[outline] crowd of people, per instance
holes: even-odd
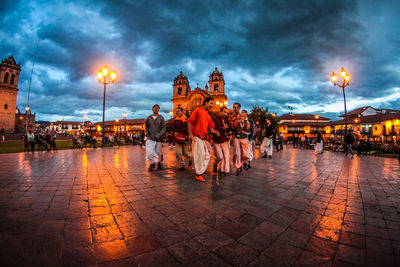
[[[135,145],[144,146],[144,132],[141,133],[124,133],[126,134],[120,133],[111,133],[106,136],[104,140],[105,144],[103,145],[109,147],[112,146]],[[73,148],[81,148],[89,146],[95,148],[98,146],[98,140],[93,136],[89,133],[83,133],[79,134],[73,134],[72,136],[73,144]]]
[[[272,159],[272,151],[277,138],[276,136],[277,130],[272,125],[270,120],[266,119],[266,126],[259,133],[255,133],[255,125],[251,118],[249,118],[246,110],[241,110],[241,103],[233,103],[233,109],[230,113],[226,107],[221,107],[218,113],[212,117],[209,112],[214,105],[214,99],[210,97],[203,100],[203,105],[195,109],[190,117],[186,117],[182,108],[178,107],[176,110],[176,115],[172,123],[172,130],[168,138],[175,144],[176,158],[179,170],[186,170],[186,164],[194,169],[196,180],[204,182],[205,180],[203,176],[209,165],[212,154],[214,152],[215,160],[212,167],[213,172],[224,176],[230,173],[231,161],[234,168],[233,173],[239,177],[243,171],[250,169],[253,158],[253,139],[256,134],[261,135],[263,139],[261,149],[264,154],[264,158]],[[149,171],[162,170],[162,139],[166,131],[166,123],[162,115],[159,114],[160,109],[159,105],[153,105],[153,114],[147,117],[145,124],[146,134],[147,139],[146,144],[146,158],[150,162]],[[282,147],[278,146],[278,152]]]
[[[55,131],[45,131],[42,129],[37,129],[35,132],[31,129],[29,129],[28,132],[24,132],[23,138],[24,150],[25,152],[30,151],[34,151],[36,146],[38,151],[43,150],[50,151],[51,149],[56,150],[58,149],[56,143],[56,139],[57,135]]]

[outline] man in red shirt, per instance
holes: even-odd
[[[234,103],[233,108],[234,114],[230,118],[230,122],[232,130],[232,136],[231,145],[233,148],[233,160],[234,164],[237,169],[236,171],[236,175],[239,176],[242,170],[242,165],[249,160],[251,152],[251,145],[248,139],[248,131],[250,127],[250,124],[246,115],[239,112],[241,107],[240,103]]]
[[[188,120],[187,119],[188,127],[189,139],[192,140],[192,147],[193,159],[196,175],[196,180],[204,182],[206,180],[201,176],[206,170],[208,166],[211,155],[211,146],[209,141],[210,137],[209,132],[219,136],[219,132],[214,129],[214,123],[211,117],[208,112],[212,108],[214,104],[214,99],[208,96],[203,102],[203,106],[196,108]]]
[[[222,107],[219,116],[213,118],[214,123],[215,127],[215,130],[221,134],[218,136],[213,134],[212,136],[214,152],[215,156],[215,162],[213,168],[213,172],[216,173],[218,172],[218,165],[221,161],[221,166],[220,170],[222,175],[225,176],[230,170],[230,154],[228,140],[227,135],[227,131],[229,127],[229,123],[227,120],[228,115],[228,111],[226,107]]]

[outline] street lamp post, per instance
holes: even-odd
[[[85,121],[87,121],[88,117],[88,115],[84,115],[83,118],[83,122],[81,130],[81,132],[83,132],[85,128]]]
[[[346,70],[342,67],[340,73],[343,79],[343,81],[340,85],[340,83],[337,83],[337,77],[335,73],[333,72],[331,76],[331,80],[332,80],[335,86],[338,86],[342,88],[344,100],[345,119],[345,136],[347,133],[347,113],[346,100],[345,91],[345,87],[349,86],[350,76]]]
[[[171,117],[172,119],[173,117],[173,111],[170,111],[169,113]]]
[[[108,79],[107,78],[107,74],[109,74],[109,70],[106,65],[102,70],[97,73],[98,81],[98,82],[103,84],[104,86],[103,103],[103,107],[102,126],[102,147],[106,146],[105,145],[105,108],[106,90],[106,86],[109,84],[114,82],[117,76],[116,72],[114,71],[111,72]]]
[[[26,106],[25,111],[26,109],[25,118],[25,130],[27,134],[28,132],[28,120],[29,116],[28,118],[28,113],[30,110],[29,106]]]

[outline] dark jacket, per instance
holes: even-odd
[[[172,128],[173,132],[177,132],[182,133],[188,135],[187,124],[186,120],[184,123],[184,121],[175,119],[173,123],[173,127]]]
[[[146,134],[149,140],[160,142],[166,130],[166,126],[164,118],[160,115],[155,119],[153,119],[152,115],[151,115],[147,117],[145,124]]]
[[[219,136],[212,134],[212,140],[216,143],[223,143],[227,141],[226,129],[225,131],[223,128],[223,122],[225,121],[225,125],[229,125],[228,121],[225,120],[222,117],[218,116],[214,118],[213,117],[214,125],[214,129],[220,133],[220,136]]]
[[[318,143],[322,141],[323,136],[322,136],[321,132],[319,132],[317,133],[316,142],[318,142]]]
[[[275,134],[276,134],[276,130],[275,127],[272,126],[272,124],[268,126],[266,126],[265,133],[265,137],[270,138],[268,139],[274,138]]]
[[[250,142],[252,142],[254,137],[254,131],[255,125],[254,127],[254,122],[253,120],[249,118],[248,120],[249,120],[250,125],[248,138]]]
[[[348,133],[346,136],[345,141],[346,144],[353,144],[355,139],[354,138],[353,134],[352,133]]]

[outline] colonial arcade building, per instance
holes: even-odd
[[[279,133],[283,133],[284,139],[296,137],[303,135],[310,137],[316,137],[316,136],[319,129],[325,138],[330,137],[332,133],[331,122],[329,118],[323,117],[316,114],[285,114],[280,116],[279,129]]]
[[[210,111],[215,112],[219,108],[223,106],[227,106],[228,102],[227,97],[225,93],[225,83],[223,73],[216,68],[209,76],[208,85],[206,84],[204,89],[197,87],[193,90],[191,90],[188,79],[182,72],[174,79],[173,84],[173,98],[171,99],[173,103],[173,111],[174,117],[176,108],[181,107],[185,113],[191,114],[194,109],[202,105],[203,100],[207,97],[214,97],[214,108]]]

